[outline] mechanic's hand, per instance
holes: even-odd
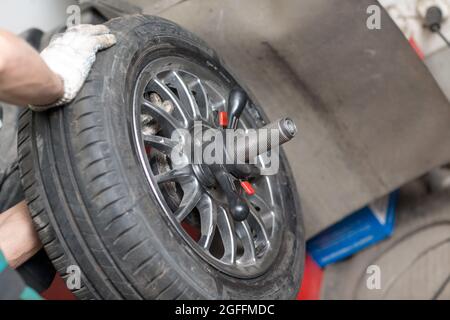
[[[47,48],[42,51],[41,56],[53,72],[60,76],[64,84],[64,96],[59,100],[51,105],[43,106],[30,106],[30,108],[36,111],[43,111],[53,107],[65,104],[73,100],[78,93],[87,77],[90,70],[96,58],[97,51],[108,48],[116,43],[116,38],[105,25],[78,25],[73,27],[68,28],[66,32],[55,36],[52,40]]]

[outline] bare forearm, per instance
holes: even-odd
[[[0,101],[23,106],[30,104],[37,105],[45,105],[50,104],[58,100],[64,93],[63,81],[53,72],[48,67],[36,51],[24,41],[16,36],[8,32],[0,30]]]
[[[22,264],[38,252],[42,245],[34,228],[32,220],[27,206],[25,202],[22,202],[0,215],[0,248],[11,267],[16,268]]]

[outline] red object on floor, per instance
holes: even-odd
[[[305,261],[305,267],[303,280],[300,291],[297,297],[297,300],[320,300],[320,292],[323,276],[323,271],[311,257],[308,254]],[[66,286],[63,279],[57,274],[50,287],[40,295],[47,300],[76,300],[76,298]],[[187,224],[183,226],[191,232],[194,237],[198,237],[198,231]]]
[[[225,128],[228,126],[228,116],[227,112],[223,111],[219,112],[219,125]]]
[[[249,195],[254,195],[255,193],[255,191],[252,185],[247,181],[241,181],[241,185],[245,192]]]
[[[306,255],[305,266],[303,279],[300,291],[297,297],[297,300],[320,300],[320,292],[322,283],[323,275],[323,271],[313,259],[310,255]]]
[[[51,300],[76,300],[76,298],[71,291],[67,288],[63,279],[57,274],[54,279],[49,289],[48,289],[41,294],[41,295],[44,299]]]
[[[424,54],[420,48],[417,44],[413,37],[410,37],[409,40],[409,42],[411,46],[422,61],[425,57]]]

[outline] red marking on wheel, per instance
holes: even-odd
[[[255,193],[255,191],[252,185],[247,181],[241,181],[241,185],[245,192],[249,195],[254,195]]]
[[[426,59],[425,58],[424,54],[420,47],[419,47],[417,43],[413,37],[410,37],[409,40],[410,45],[419,57],[422,60]]]
[[[195,242],[199,241],[201,237],[201,233],[199,229],[193,226],[186,222],[182,222],[181,224],[183,228]]]
[[[228,116],[227,112],[223,111],[222,111],[220,112],[219,113],[219,125],[225,128],[226,127],[228,126]]]
[[[145,148],[146,154],[149,155],[151,151],[151,146],[146,145]]]

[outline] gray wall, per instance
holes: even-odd
[[[65,22],[68,16],[65,11],[69,5],[77,3],[73,0],[0,0],[0,28],[9,30],[15,33],[20,33],[32,27],[36,27],[41,29],[44,31],[48,31]]]

